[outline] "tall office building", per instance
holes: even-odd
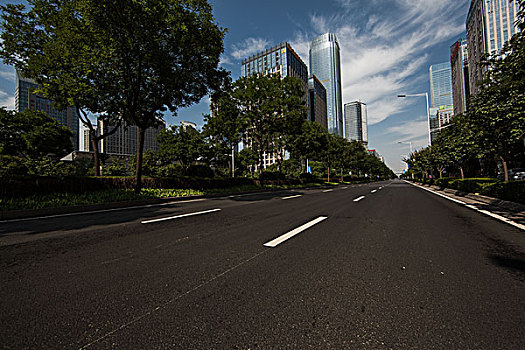
[[[27,109],[44,112],[50,117],[58,121],[60,125],[68,127],[74,133],[71,139],[74,150],[79,150],[79,118],[75,107],[69,107],[64,110],[56,110],[53,106],[53,101],[52,101],[32,92],[39,87],[38,86],[33,79],[23,77],[17,69],[16,76],[15,105],[15,111],[22,112]]]
[[[431,143],[439,133],[439,129],[444,125],[446,120],[450,120],[453,109],[452,82],[452,76],[450,62],[446,62],[430,66],[429,72],[430,80],[430,109],[429,113],[430,117]]]
[[[367,149],[368,145],[367,115],[367,107],[365,103],[358,101],[354,101],[349,103],[345,104],[344,108],[345,128],[345,138],[349,141],[360,141]]]
[[[468,65],[468,61],[467,42],[463,39],[458,39],[451,47],[451,54],[450,58],[451,64],[451,77],[453,97],[453,108],[454,116],[465,112],[467,108],[467,96],[469,96]]]
[[[309,78],[309,112],[308,121],[316,122],[322,126],[327,130],[328,127],[327,122],[327,98],[326,89],[315,75]]]
[[[312,40],[309,53],[310,70],[311,74],[317,77],[326,89],[327,95],[327,111],[328,131],[333,134],[343,136],[343,121],[342,100],[341,77],[341,70],[340,47],[335,34],[330,33],[326,33]]]
[[[450,62],[446,62],[438,64],[431,65],[429,70],[430,80],[430,107],[438,108],[442,106],[453,106],[452,88],[451,71],[451,67]]]
[[[252,56],[242,60],[241,73],[242,77],[258,74],[266,75],[269,74],[280,74],[281,78],[289,77],[293,77],[297,78],[303,82],[303,92],[304,90],[303,100],[306,104],[308,101],[308,69],[306,65],[299,56],[293,49],[290,44],[286,42],[260,52]],[[275,163],[285,154],[284,150],[279,151],[264,155],[263,163],[265,168]],[[246,142],[249,146],[249,141]]]
[[[104,138],[100,142],[100,152],[105,154],[128,155],[136,154],[138,143],[138,126],[127,125],[124,121],[118,128],[116,132]],[[157,151],[159,146],[156,140],[157,135],[166,128],[165,122],[161,120],[161,124],[157,127],[151,127],[146,129],[144,137],[144,151],[149,150]],[[112,131],[113,127],[99,118],[98,120],[97,131],[105,133]]]
[[[519,9],[519,5],[518,0],[472,0],[469,10],[466,22],[470,91],[471,95],[476,95],[479,91],[479,83],[485,78],[486,68],[480,63],[486,54],[492,54],[500,52],[504,45],[518,30],[515,23]]]
[[[260,74],[265,75],[278,73],[283,78],[290,76],[295,77],[304,82],[304,89],[306,94],[308,83],[308,69],[306,65],[295,51],[294,51],[289,43],[282,43],[278,45],[260,52],[252,56],[242,60],[241,73],[242,77],[250,76],[254,74]]]

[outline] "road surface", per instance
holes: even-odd
[[[445,349],[525,349],[525,231],[492,218],[399,180],[361,185],[338,186],[332,190],[322,189],[287,191],[188,201],[161,205],[0,223],[0,348],[9,349]]]

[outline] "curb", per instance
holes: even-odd
[[[525,205],[518,203],[495,198],[477,194],[459,191],[457,190],[441,187],[434,185],[430,185],[418,183],[418,185],[431,188],[440,191],[460,197],[464,197],[472,200],[481,202],[491,206],[500,207],[506,210],[510,211],[514,213],[520,213],[525,212]]]

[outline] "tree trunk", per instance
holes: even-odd
[[[464,179],[465,178],[464,175],[464,171],[462,166],[458,167],[460,168],[461,178]]]
[[[507,162],[502,156],[498,156],[498,157],[502,163],[504,172],[504,179],[507,183],[509,180],[508,173],[508,169]]]
[[[139,194],[142,188],[142,169],[143,151],[144,141],[145,129],[142,127],[138,126],[137,135],[138,140],[137,145],[137,151],[136,168],[135,191],[136,194]]]
[[[344,178],[343,180],[343,168],[341,168],[341,173],[340,182],[343,182]]]
[[[328,173],[327,182],[330,182],[330,166],[328,166]]]
[[[93,153],[94,167],[95,176],[100,176],[100,163],[99,150],[99,146],[98,144],[99,140],[96,136],[93,129],[90,129],[89,133],[91,137],[91,144],[93,149]]]
[[[442,178],[443,169],[439,169],[439,178]]]

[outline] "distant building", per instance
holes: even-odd
[[[367,107],[365,103],[358,101],[354,101],[349,103],[345,104],[344,109],[345,117],[344,115],[345,123],[345,138],[349,141],[360,141],[367,149],[368,143],[367,118]]]
[[[83,151],[89,152],[93,152],[94,151],[92,145],[92,138],[89,129],[83,129],[83,136],[84,136],[83,140],[83,144],[84,146]],[[96,135],[97,133],[97,126],[94,126],[95,132]]]
[[[328,129],[327,118],[327,98],[326,89],[315,75],[309,78],[309,115],[308,119],[313,122],[316,122],[322,126],[327,130]]]
[[[100,142],[100,152],[106,154],[129,155],[136,154],[138,143],[138,126],[130,126],[123,122],[118,128],[116,132],[104,138]],[[163,120],[160,125],[155,128],[151,127],[146,129],[144,139],[144,151],[149,150],[157,151],[159,146],[156,140],[157,135],[167,127]],[[97,128],[99,133],[107,133],[113,129],[113,127],[99,118]]]
[[[471,95],[476,95],[479,91],[479,83],[485,78],[486,68],[480,63],[486,54],[496,54],[500,52],[505,44],[518,30],[515,24],[519,8],[519,4],[517,0],[472,0],[469,10],[466,23],[469,75],[469,83]]]
[[[341,83],[341,70],[340,47],[339,43],[335,34],[330,33],[326,33],[312,40],[309,53],[310,70],[311,74],[317,77],[326,89],[327,95],[327,114],[328,132],[344,137],[343,128],[342,92]]]
[[[308,69],[306,65],[299,56],[293,49],[290,44],[285,42],[271,48],[262,51],[254,55],[242,60],[241,73],[242,77],[258,74],[266,75],[271,74],[279,74],[281,78],[290,77],[294,77],[303,82],[303,89],[304,93],[303,100],[306,104],[308,101]],[[264,154],[264,168],[276,163],[286,153],[282,151],[269,154]]]
[[[446,62],[438,64],[431,65],[429,69],[430,81],[430,107],[438,108],[441,106],[453,106],[452,88],[451,71],[451,67],[450,62]]]
[[[439,108],[430,108],[431,113],[430,118],[431,140],[433,143],[436,137],[437,137],[444,126],[450,123],[454,115],[453,106],[442,106]]]
[[[468,59],[467,42],[463,39],[459,39],[452,45],[450,50],[451,54],[450,56],[451,66],[451,76],[453,99],[453,107],[454,115],[462,114],[467,110],[467,98],[470,94],[470,90],[468,76]]]
[[[22,76],[20,71],[17,70],[16,75],[15,106],[15,111],[22,112],[27,109],[44,112],[50,117],[58,121],[60,125],[68,127],[73,133],[71,140],[73,145],[74,150],[79,150],[79,118],[75,107],[69,107],[64,110],[56,110],[53,106],[53,101],[32,92],[39,87],[38,86],[33,79],[26,78]]]
[[[197,128],[197,124],[193,122],[187,121],[182,121],[180,122],[182,129],[186,130],[185,129],[188,127],[190,127],[196,130]]]

